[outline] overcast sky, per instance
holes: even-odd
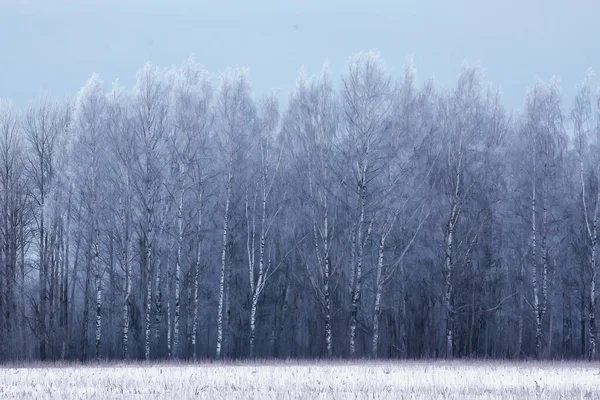
[[[212,72],[237,64],[249,67],[255,95],[276,89],[283,98],[294,85],[301,65],[310,73],[318,72],[326,58],[336,79],[349,56],[356,51],[378,49],[389,67],[399,76],[406,57],[412,55],[420,82],[433,76],[441,85],[448,86],[453,84],[463,61],[480,61],[487,73],[487,78],[500,87],[507,106],[518,109],[522,107],[525,90],[538,78],[549,79],[554,74],[561,78],[569,107],[574,85],[583,78],[589,66],[600,72],[600,0],[405,0],[184,0],[0,0],[0,97],[10,97],[21,107],[44,90],[56,96],[73,95],[93,72],[101,74],[107,84],[118,78],[123,85],[132,86],[137,71],[147,60],[162,67],[179,64],[192,54]]]

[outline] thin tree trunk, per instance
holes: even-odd
[[[586,201],[584,174],[583,160],[580,158],[580,176],[583,212],[584,212],[585,225],[589,242],[590,252],[591,275],[590,284],[589,328],[589,347],[588,358],[590,361],[595,359],[596,347],[596,326],[595,318],[596,296],[595,292],[596,278],[596,256],[597,234],[598,227],[597,226],[598,211],[600,203],[600,179],[596,179],[597,183],[596,196],[592,219],[592,225],[590,228],[590,219],[588,213]],[[585,352],[584,347],[585,338],[583,332],[582,334],[582,352]],[[584,331],[584,316],[582,311],[582,332]],[[585,308],[582,302],[582,310]]]
[[[131,274],[131,263],[130,247],[131,242],[130,221],[131,204],[130,195],[130,183],[129,170],[126,174],[125,203],[123,207],[124,225],[123,261],[125,268],[124,290],[125,294],[123,301],[123,318],[122,347],[124,359],[129,359],[129,330],[130,326],[129,307],[130,302],[132,281]]]
[[[261,226],[259,253],[259,265],[258,278],[254,284],[254,272],[252,267],[250,271],[250,275],[253,291],[251,310],[250,327],[251,327],[250,338],[250,357],[255,358],[255,341],[256,319],[259,297],[265,285],[264,266],[265,262],[264,259],[266,235],[266,213],[267,191],[266,175],[263,178],[263,192],[262,203]]]
[[[148,361],[150,360],[150,352],[151,324],[151,320],[152,298],[152,278],[149,273],[147,277],[146,299],[145,322],[145,344],[144,348],[145,352],[145,360]]]
[[[362,274],[362,265],[364,257],[363,227],[365,218],[365,212],[366,190],[365,186],[366,172],[366,165],[358,186],[359,200],[360,207],[359,220],[357,226],[357,237],[358,253],[356,267],[354,290],[352,294],[351,305],[350,332],[350,357],[356,357],[356,332],[359,302],[360,302]]]
[[[376,287],[375,300],[373,312],[373,327],[372,350],[372,357],[377,359],[378,353],[379,331],[379,320],[381,312],[381,299],[383,287],[383,272],[384,252],[386,237],[386,235],[382,235],[379,245],[378,254],[378,258],[376,274]]]
[[[177,214],[178,226],[177,249],[175,284],[175,307],[174,324],[173,347],[172,353],[173,357],[177,357],[179,337],[180,311],[180,291],[181,269],[182,246],[183,238],[183,226],[182,222],[183,202],[184,192],[182,182],[180,185],[180,196]]]
[[[22,214],[21,213],[19,236],[20,236],[21,252],[20,256],[21,260],[21,278],[20,295],[21,333],[21,349],[23,359],[27,358],[27,345],[26,347],[27,339],[27,318],[25,304],[25,256],[26,248],[25,244],[24,223]]]
[[[590,290],[589,329],[590,341],[589,360],[594,360],[596,356],[596,323],[595,319],[596,307],[596,293],[595,295],[597,261],[596,258],[597,253],[596,251],[598,224],[598,211],[600,200],[600,179],[598,182],[597,195],[593,218],[591,240],[591,270]]]
[[[444,302],[446,310],[446,355],[449,359],[453,357],[454,343],[454,334],[453,329],[454,311],[452,302],[453,290],[452,280],[453,264],[453,259],[452,254],[453,248],[454,232],[458,217],[458,196],[459,186],[457,183],[452,203],[451,214],[449,219],[445,242],[445,291]],[[458,173],[456,179],[460,179]]]
[[[157,250],[158,254],[157,260],[155,280],[155,320],[154,329],[155,339],[155,343],[158,349],[160,349],[160,338],[161,334],[160,323],[162,318],[163,308],[163,303],[162,282],[161,283],[162,275],[162,262],[160,259],[160,247],[157,246]]]
[[[216,354],[216,358],[221,358],[223,337],[223,317],[225,294],[225,284],[227,253],[228,230],[229,214],[230,200],[232,187],[232,160],[230,161],[227,180],[227,190],[225,206],[225,211],[223,225],[222,239],[221,262],[219,290],[219,298],[217,322],[217,333]]]
[[[146,263],[145,268],[147,281],[146,294],[145,325],[145,339],[144,348],[146,361],[150,361],[151,351],[151,333],[152,295],[152,259],[153,253],[152,249],[153,233],[153,222],[152,218],[153,210],[151,206],[147,205],[146,208]],[[147,191],[146,197],[149,202],[152,197],[148,179],[151,176],[148,163],[146,166],[146,193]],[[157,280],[161,279],[159,275],[160,264],[157,267]]]
[[[522,343],[523,345],[524,322],[524,304],[525,300],[524,287],[525,271],[524,267],[524,263],[525,262],[521,261],[520,266],[519,284],[518,282],[519,290],[519,310],[517,332],[517,351],[518,355],[523,355],[523,350]]]
[[[328,245],[329,245],[328,240],[325,240],[324,247],[325,252],[324,267],[324,290],[323,294],[325,309],[325,339],[326,343],[327,357],[330,358],[333,356],[333,346],[331,318],[332,311],[331,302],[330,286],[331,272],[329,252]]]
[[[171,298],[170,294],[171,290],[170,289],[171,284],[170,273],[169,276],[167,286],[168,290],[167,301],[167,357],[172,358],[176,357],[172,343],[172,333],[173,329],[172,324]]]
[[[202,229],[203,191],[202,182],[200,182],[199,204],[198,215],[197,238],[197,244],[196,259],[194,275],[194,305],[193,316],[192,339],[192,348],[194,361],[196,360],[198,351],[197,346],[197,332],[198,326],[199,304],[199,277],[201,258],[201,244],[202,239],[201,230]]]
[[[122,344],[123,357],[127,360],[129,357],[129,305],[131,293],[131,282],[130,259],[130,254],[129,231],[128,222],[126,222],[125,233],[125,240],[123,252],[123,261],[125,265],[125,269],[124,290],[125,294],[123,302],[123,321]]]
[[[69,358],[70,331],[71,332],[68,306],[69,302],[68,291],[68,285],[70,253],[71,220],[72,194],[72,187],[70,184],[69,189],[67,212],[67,223],[65,236],[64,257],[64,261],[65,269],[63,277],[63,300],[62,309],[64,326],[63,337],[63,359]]]
[[[73,299],[75,298],[75,290],[77,286],[78,278],[79,259],[81,244],[82,237],[81,224],[81,202],[78,211],[78,223],[77,236],[74,259],[73,268],[73,282],[71,286],[71,294],[70,298]],[[70,310],[71,320],[74,320],[75,310],[75,302],[71,300],[70,306]],[[69,336],[72,337],[74,333],[70,332]],[[87,290],[84,294],[84,296],[87,296]],[[81,356],[83,358],[83,350]]]
[[[100,243],[98,227],[96,225],[95,240],[95,252],[94,256],[95,266],[96,299],[96,319],[95,326],[96,330],[95,335],[95,339],[96,361],[99,361],[100,357],[101,332],[102,326],[101,312],[102,310],[102,292],[100,264]]]
[[[41,194],[42,198],[41,202],[40,219],[39,246],[39,299],[38,322],[39,350],[39,356],[41,361],[45,361],[47,356],[46,351],[47,335],[46,328],[46,301],[47,297],[46,288],[46,284],[48,279],[47,272],[47,268],[44,255],[45,251],[45,233],[44,229],[45,207],[43,181],[42,179],[42,185]],[[43,164],[42,166],[42,175],[43,173]]]
[[[96,276],[96,324],[95,343],[96,357],[96,361],[100,361],[101,330],[102,328],[101,309],[102,311],[102,291],[101,278],[99,272]]]
[[[86,270],[86,274],[84,292],[84,304],[82,324],[82,332],[80,350],[81,348],[80,360],[83,362],[86,358],[86,352],[87,336],[89,313],[89,290],[91,275],[91,266],[92,260],[88,258]]]

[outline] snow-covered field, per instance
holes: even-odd
[[[533,398],[563,399],[600,399],[600,363],[472,362],[453,361],[385,362],[291,362],[172,364],[113,364],[99,365],[51,364],[22,367],[8,366],[0,367],[0,399],[220,399],[433,399],[504,398],[521,399]]]

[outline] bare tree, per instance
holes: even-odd
[[[163,159],[164,140],[166,132],[168,112],[168,94],[170,83],[166,72],[147,64],[138,74],[132,107],[133,113],[133,126],[135,138],[137,144],[135,157],[133,186],[135,190],[141,211],[138,217],[141,228],[141,240],[144,250],[141,268],[141,281],[145,288],[145,333],[144,354],[147,361],[151,358],[151,328],[153,275],[157,281],[155,287],[160,288],[160,268],[154,268],[155,263],[154,259],[155,253],[154,244],[156,240],[157,216],[158,207],[161,199]],[[156,298],[160,303],[160,296]]]
[[[100,347],[102,335],[102,287],[103,271],[101,257],[101,228],[100,221],[103,213],[104,203],[102,184],[101,180],[106,176],[104,167],[105,153],[105,127],[106,97],[103,87],[103,82],[98,75],[93,75],[79,92],[75,102],[74,120],[73,124],[74,138],[73,148],[75,160],[77,188],[82,197],[81,201],[85,204],[86,217],[85,221],[89,228],[92,241],[89,270],[93,271],[96,291],[95,302],[95,357],[98,362],[100,356]]]
[[[26,114],[23,127],[31,149],[31,157],[29,161],[30,172],[35,186],[35,199],[38,210],[36,217],[37,222],[38,242],[39,294],[39,301],[37,305],[36,315],[37,323],[36,330],[39,346],[39,358],[44,361],[47,356],[47,344],[48,340],[47,323],[47,298],[48,267],[46,257],[47,247],[46,212],[46,205],[50,191],[54,182],[56,157],[55,151],[59,133],[59,124],[58,120],[59,112],[58,105],[53,101],[46,98],[40,98],[36,104],[30,106]]]
[[[372,203],[374,199],[372,185],[375,179],[383,170],[384,161],[380,158],[382,147],[386,144],[382,137],[390,127],[389,118],[393,103],[393,89],[391,79],[377,53],[357,53],[349,60],[347,73],[343,76],[341,99],[345,132],[345,136],[341,145],[344,162],[352,173],[348,185],[356,197],[356,220],[353,224],[353,233],[352,251],[356,251],[356,259],[352,258],[351,305],[351,314],[349,330],[350,345],[349,352],[351,357],[356,356],[356,333],[359,305],[361,294],[365,256],[365,248],[372,232],[374,220]]]
[[[213,117],[210,107],[213,91],[212,84],[207,73],[191,57],[183,67],[175,71],[175,87],[173,91],[172,111],[173,129],[171,141],[171,147],[175,176],[175,184],[171,194],[177,204],[176,221],[177,219],[176,239],[177,247],[175,273],[175,307],[173,333],[173,357],[177,357],[179,349],[182,267],[184,231],[184,224],[183,219],[186,193],[191,192],[199,196],[195,200],[198,216],[196,245],[197,249],[195,260],[194,283],[194,318],[191,336],[193,350],[195,356],[198,318],[198,298],[199,272],[201,259],[201,238],[203,197],[208,140],[212,127]]]
[[[229,307],[226,300],[227,286],[226,277],[230,273],[227,269],[227,253],[229,234],[234,180],[240,176],[243,165],[243,151],[247,143],[247,138],[255,116],[254,105],[250,96],[250,89],[245,70],[241,69],[229,69],[224,74],[217,90],[215,110],[216,114],[216,131],[219,150],[225,162],[224,169],[225,182],[224,207],[221,252],[221,262],[219,284],[219,296],[217,320],[216,358],[220,358],[222,354],[223,338],[224,312],[229,316]]]
[[[598,210],[600,206],[600,177],[599,160],[597,156],[600,134],[600,97],[593,99],[592,88],[593,90],[592,72],[580,85],[571,113],[571,118],[574,127],[576,148],[579,164],[579,172],[581,196],[581,204],[587,241],[586,245],[589,258],[589,265],[591,272],[589,300],[589,341],[590,345],[588,356],[589,360],[596,359],[596,324],[595,320],[596,308],[596,297],[595,288],[596,284],[597,262]],[[586,193],[588,189],[591,193],[591,197]]]
[[[285,123],[285,129],[290,149],[295,152],[296,164],[299,176],[304,176],[300,197],[308,197],[306,213],[309,220],[306,229],[312,239],[309,250],[303,252],[303,262],[306,266],[311,285],[321,308],[324,321],[324,335],[327,357],[333,356],[332,309],[332,293],[334,289],[334,276],[336,272],[334,263],[335,237],[339,234],[336,230],[336,208],[333,183],[334,179],[332,168],[334,161],[334,142],[338,133],[339,115],[338,101],[326,64],[319,76],[308,81],[302,76],[298,81],[296,89],[292,95]]]
[[[535,355],[539,358],[542,352],[543,330],[543,323],[548,304],[548,277],[549,263],[548,258],[549,214],[552,208],[552,199],[550,191],[555,171],[559,164],[560,150],[563,133],[563,118],[560,106],[561,97],[557,82],[548,85],[542,82],[537,82],[527,96],[525,119],[523,128],[530,147],[530,165],[528,169],[531,187],[530,208],[531,217],[530,221],[531,231],[530,257],[533,294],[533,302],[529,302],[535,317]],[[541,245],[538,251],[538,239],[541,235]],[[541,205],[541,220],[537,217],[540,213],[538,205]],[[538,276],[541,272],[541,282]]]
[[[267,244],[271,228],[281,209],[283,202],[273,203],[273,187],[278,176],[282,152],[282,148],[276,148],[276,137],[279,126],[279,114],[278,105],[274,97],[269,97],[262,102],[257,122],[256,132],[254,136],[257,156],[256,171],[251,178],[249,188],[246,189],[245,202],[245,207],[247,230],[247,239],[248,269],[251,292],[250,333],[250,357],[255,358],[255,339],[259,298],[265,287],[267,281],[276,270],[267,254],[268,254]],[[259,219],[259,230],[257,234],[255,218]],[[257,212],[257,201],[260,205]],[[255,248],[258,239],[258,250]],[[248,199],[250,193],[253,199]]]

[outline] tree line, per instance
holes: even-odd
[[[418,86],[411,62],[395,77],[375,51],[352,55],[340,80],[334,80],[326,67],[313,77],[301,72],[284,108],[275,95],[253,98],[246,69],[231,68],[214,77],[193,59],[167,70],[147,64],[138,73],[132,90],[114,84],[109,91],[100,77],[94,74],[72,100],[42,96],[20,111],[8,99],[0,102],[0,359],[77,360],[104,359],[307,358],[348,357],[417,358],[448,357],[597,359],[596,295],[598,220],[600,200],[600,90],[590,71],[570,102],[562,98],[559,80],[537,81],[525,94],[524,109],[516,114],[503,108],[500,93],[489,84],[479,66],[463,66],[454,87],[440,88],[432,80]]]

